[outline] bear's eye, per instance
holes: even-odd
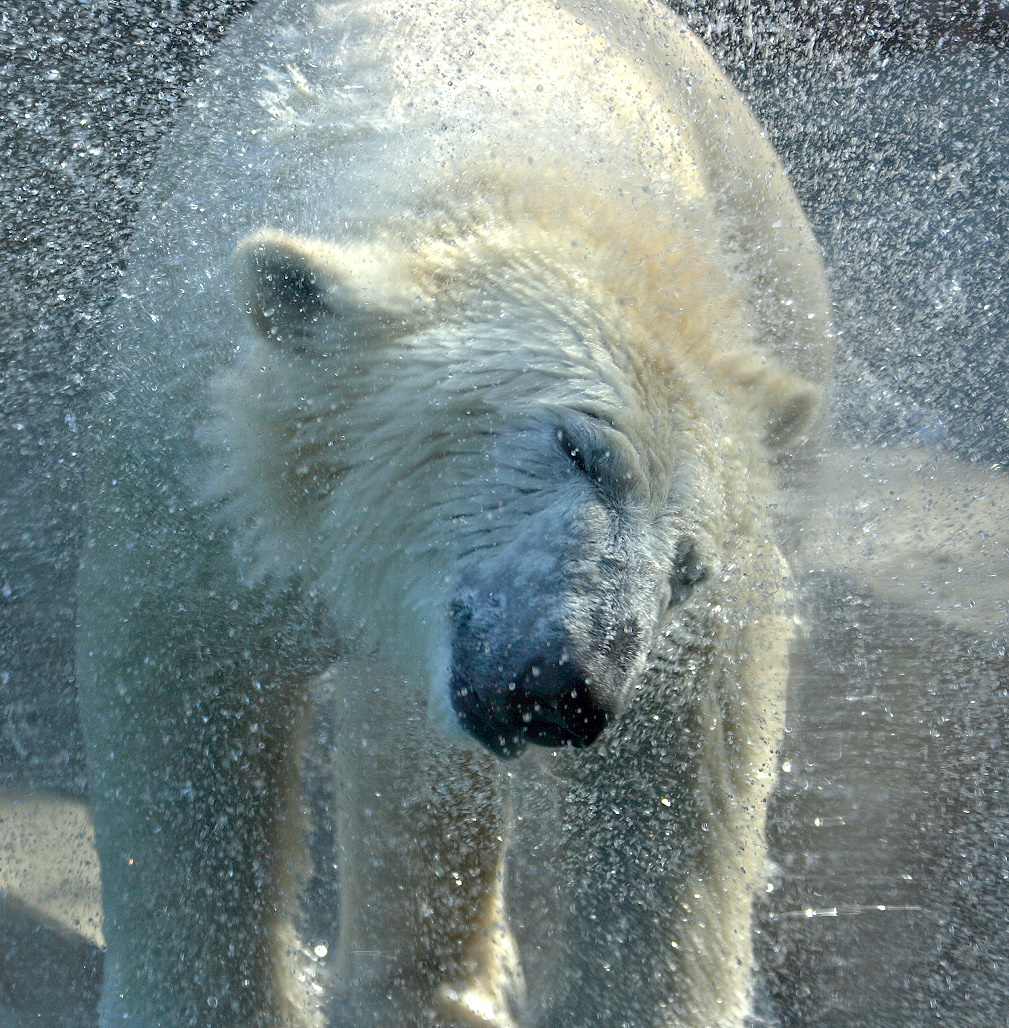
[[[673,568],[669,576],[670,594],[669,609],[686,601],[692,593],[694,586],[703,581],[707,576],[707,569],[701,560],[695,544],[692,540],[684,539],[677,546]]]
[[[594,480],[596,476],[590,465],[586,446],[583,442],[576,440],[565,428],[558,428],[557,433],[557,439],[562,450],[568,457],[575,468],[587,477]]]
[[[636,479],[634,459],[626,445],[619,442],[619,432],[600,419],[585,415],[583,424],[582,419],[556,428],[556,438],[560,448],[568,460],[571,468],[585,477],[608,499],[614,502],[624,500],[632,493]]]

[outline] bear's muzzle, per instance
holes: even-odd
[[[621,617],[618,624],[603,624],[602,618],[590,618],[589,631],[572,629],[562,609],[517,601],[504,590],[476,590],[458,595],[451,605],[452,661],[449,680],[450,702],[462,728],[494,754],[503,757],[518,756],[529,743],[549,747],[585,747],[591,745],[621,711],[642,645],[642,633],[636,618]]]
[[[463,728],[492,752],[501,757],[518,756],[529,743],[550,747],[586,747],[597,739],[615,712],[602,704],[594,693],[592,680],[576,662],[561,654],[553,654],[531,659],[518,677],[476,678],[462,674],[459,661],[454,663],[451,685],[452,705]]]

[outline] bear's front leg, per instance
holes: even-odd
[[[766,802],[774,781],[777,746],[782,733],[789,641],[795,626],[782,600],[750,606],[745,624],[724,614],[729,604],[699,604],[684,611],[680,627],[660,644],[632,705],[597,748],[557,754],[550,764],[555,774],[564,776],[561,810],[563,880],[567,891],[560,972],[551,993],[536,1005],[536,1028],[589,1025],[605,1028],[743,1028],[749,1022],[753,974],[751,904],[767,873],[765,840]]]
[[[337,1024],[391,1028],[438,1024],[450,1028],[513,1028],[512,1009],[521,999],[521,978],[515,945],[507,926],[503,889],[503,866],[508,827],[506,775],[494,757],[455,745],[427,725],[423,693],[418,695],[399,677],[369,665],[343,663],[331,673],[329,687],[341,724],[337,753],[338,871],[340,886],[340,938],[336,962],[337,984],[330,1011]]]

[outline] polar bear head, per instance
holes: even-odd
[[[762,522],[767,454],[803,433],[816,405],[816,388],[760,359],[748,340],[747,314],[726,267],[685,244],[629,253],[622,233],[570,216],[563,227],[513,215],[493,228],[462,229],[455,223],[365,242],[306,239],[268,229],[243,240],[235,257],[252,327],[233,365],[216,380],[214,491],[223,496],[251,577],[298,578],[330,605],[347,640],[388,655],[429,688],[428,716],[505,757],[530,744],[579,747],[592,743],[626,704],[660,636],[675,631],[683,610],[729,574]]]

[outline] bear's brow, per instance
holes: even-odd
[[[616,431],[621,432],[620,428],[609,414],[594,408],[575,406],[571,408],[572,413],[593,421],[598,422]]]

